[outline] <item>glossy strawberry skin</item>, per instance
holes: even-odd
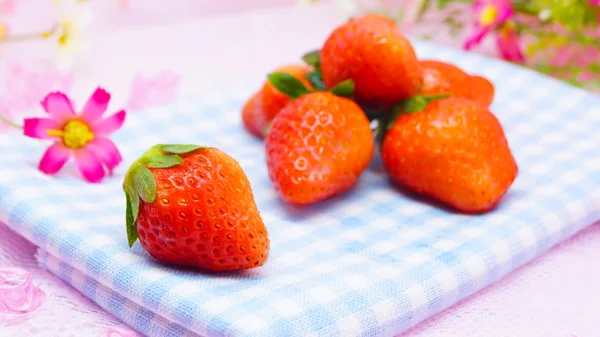
[[[172,264],[191,266],[210,271],[220,271],[253,268],[264,264],[268,257],[270,246],[268,234],[257,209],[248,179],[237,162],[225,153],[215,148],[197,150],[190,154],[182,155],[183,163],[169,168],[150,168],[155,178],[157,187],[156,201],[152,204],[141,201],[137,222],[137,229],[141,245],[156,259]]]
[[[450,98],[429,103],[425,111],[400,116],[385,136],[382,146],[382,158],[387,171],[395,182],[412,190],[432,197],[463,212],[476,213],[488,211],[496,206],[518,175],[518,167],[510,150],[501,125],[495,116],[480,104],[464,98]]]
[[[422,68],[417,59],[416,54],[411,44],[402,34],[395,23],[391,19],[375,14],[368,14],[357,18],[352,19],[335,29],[327,39],[321,50],[321,67],[323,79],[328,88],[344,80],[353,79],[356,85],[355,96],[360,101],[377,101],[385,105],[392,104],[417,94],[422,84],[423,78]]]
[[[491,105],[494,98],[494,86],[490,81],[480,76],[473,76],[468,74],[456,66],[446,62],[434,60],[422,60],[419,61],[423,68],[424,78],[424,83],[418,95],[434,95],[451,93],[452,97],[467,98],[482,104],[487,107]]]
[[[348,99],[336,96],[328,92],[316,92],[298,98],[288,104],[275,119],[267,137],[265,143],[269,176],[276,190],[284,201],[294,204],[312,204],[329,198],[344,192],[354,185],[371,161],[374,150],[374,143],[369,121],[357,104]]]
[[[245,127],[248,131],[259,138],[263,138],[264,131],[267,126],[279,112],[290,100],[289,96],[285,95],[272,85],[269,81],[265,81],[259,90],[250,97],[245,103],[242,109],[242,120]],[[291,75],[298,79],[308,88],[312,88],[311,84],[305,77],[311,70],[309,66],[292,64],[277,68],[275,72],[283,72]]]

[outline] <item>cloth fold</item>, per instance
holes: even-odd
[[[255,87],[242,86],[211,92],[133,114],[113,139],[120,146],[125,160],[113,177],[98,185],[88,185],[68,170],[52,178],[35,170],[45,143],[12,135],[0,135],[4,159],[0,164],[0,220],[41,248],[40,263],[128,324],[148,336],[347,336],[393,336],[485,287],[600,218],[600,150],[589,135],[600,128],[599,99],[583,91],[516,66],[419,41],[414,42],[420,57],[449,60],[470,72],[490,77],[496,87],[496,98],[492,109],[502,124],[521,171],[499,208],[487,214],[472,216],[454,213],[418,198],[405,195],[391,185],[377,156],[351,192],[315,206],[296,208],[283,204],[276,195],[266,173],[263,143],[243,130],[239,109]],[[122,177],[129,164],[155,143],[192,143],[216,146],[238,160],[248,176],[272,242],[270,260],[261,268],[230,274],[211,274],[163,265],[150,257],[139,244],[128,248],[125,227],[125,198],[121,188]]]

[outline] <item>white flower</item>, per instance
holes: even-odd
[[[64,70],[70,69],[77,53],[83,52],[85,48],[84,31],[91,22],[92,18],[92,12],[85,0],[54,0],[53,2],[55,7],[57,19],[57,28],[58,38],[57,43],[58,51],[57,56],[58,66]]]
[[[358,4],[359,0],[333,0],[334,5],[338,8],[338,15],[340,15],[342,20],[347,20],[357,15],[360,9],[360,5]]]

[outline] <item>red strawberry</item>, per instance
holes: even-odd
[[[486,106],[490,106],[493,102],[495,93],[495,89],[492,83],[488,80],[480,76],[471,76],[469,81],[471,86],[470,94],[468,98],[481,103]]]
[[[245,104],[242,110],[242,120],[246,129],[251,133],[262,138],[266,127],[280,110],[290,101],[289,97],[281,92],[267,80],[262,86],[260,90],[255,93]],[[288,65],[279,68],[275,71],[286,73],[296,78],[306,86],[310,88],[312,84],[304,77],[311,71],[310,67],[303,65]]]
[[[349,99],[337,96],[329,92],[315,92],[306,94],[292,101],[282,109],[274,120],[265,142],[269,176],[275,188],[284,201],[295,204],[309,204],[321,201],[344,192],[354,185],[371,161],[374,150],[374,143],[369,121],[358,105]]]
[[[155,259],[172,264],[192,266],[209,271],[220,271],[252,268],[263,265],[268,257],[270,245],[267,232],[255,204],[249,181],[238,163],[231,157],[218,149],[193,145],[155,145],[130,166],[123,185],[127,199],[127,231],[130,247],[139,238],[141,244]]]
[[[368,14],[345,22],[333,31],[326,41],[320,52],[320,66],[323,79],[327,87],[331,87],[344,80],[351,79],[355,82],[356,88],[355,94],[357,99],[361,101],[378,101],[385,105],[389,105],[417,94],[423,82],[423,72],[411,43],[406,39],[392,20],[383,16],[374,14]]]
[[[433,60],[421,60],[420,63],[422,65],[424,74],[424,83],[418,95],[427,96],[451,93],[453,97],[469,98],[486,106],[491,105],[494,97],[494,86],[486,79],[479,76],[471,76],[456,66],[445,62]]]
[[[517,176],[518,168],[510,150],[501,125],[494,115],[485,106],[464,98],[449,98],[429,103],[422,112],[401,114],[387,133],[382,144],[382,156],[385,167],[395,182],[417,192],[428,195],[464,212],[483,212],[492,209],[502,198]]]

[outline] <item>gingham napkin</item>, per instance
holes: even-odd
[[[460,215],[403,194],[391,186],[377,158],[352,192],[312,207],[297,208],[280,203],[268,179],[262,144],[242,130],[239,108],[255,87],[247,86],[208,93],[131,115],[122,130],[113,137],[124,152],[125,162],[112,178],[99,185],[89,185],[67,173],[51,178],[34,169],[45,144],[13,135],[0,137],[3,158],[0,164],[0,220],[42,248],[39,262],[110,312],[144,334],[152,336],[393,336],[477,291],[600,218],[600,154],[596,134],[600,126],[600,100],[583,91],[505,63],[419,42],[415,44],[420,56],[449,60],[472,72],[492,78],[498,90],[492,109],[501,120],[520,168],[519,176],[500,206],[493,213],[477,216]],[[245,272],[218,276],[161,265],[154,260],[138,245],[128,249],[125,228],[125,198],[120,186],[124,171],[148,146],[158,143],[195,143],[216,146],[237,158],[249,177],[272,242],[271,256],[265,267]]]

